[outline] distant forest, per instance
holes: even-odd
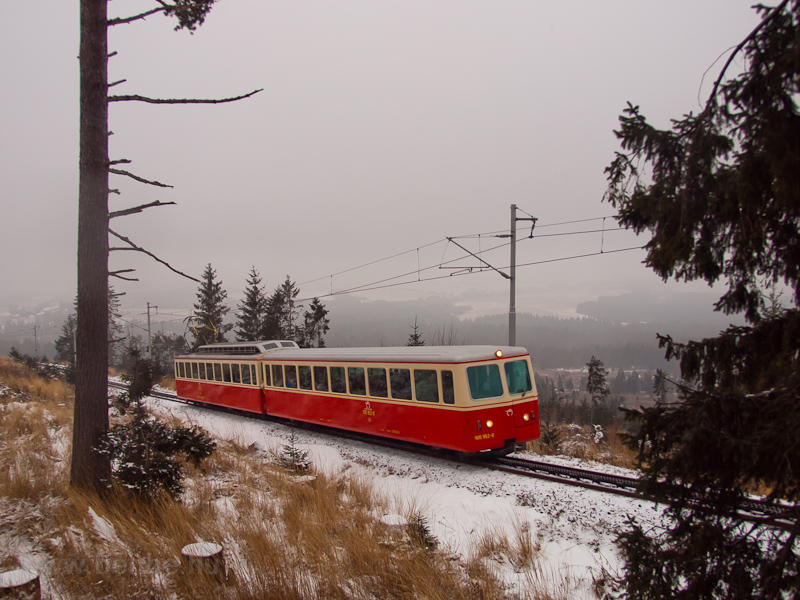
[[[584,367],[593,355],[602,360],[609,370],[632,369],[677,371],[677,365],[668,363],[664,358],[664,351],[658,347],[657,333],[668,334],[679,340],[717,335],[717,324],[682,321],[655,323],[630,323],[586,317],[562,318],[518,313],[516,343],[528,349],[536,369],[563,369]],[[427,345],[450,344],[481,344],[506,345],[508,340],[508,316],[503,314],[466,319],[452,313],[452,305],[445,303],[355,302],[331,302],[331,330],[327,338],[329,346],[390,346],[403,345],[407,342],[416,318],[420,335]]]

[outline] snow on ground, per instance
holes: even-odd
[[[274,423],[150,398],[150,406],[156,413],[168,413],[204,428],[215,438],[233,441],[245,447],[255,444],[259,449],[279,452],[293,432],[295,445],[307,451],[316,469],[332,475],[348,470],[365,479],[390,502],[396,512],[405,515],[418,511],[426,518],[432,533],[445,551],[467,558],[488,535],[505,535],[512,546],[527,534],[539,551],[541,570],[547,580],[561,582],[572,598],[595,598],[591,584],[605,572],[618,573],[620,563],[613,541],[631,518],[647,528],[661,525],[664,507],[648,502],[567,485],[392,450]],[[507,557],[497,555],[494,570],[513,589],[526,585],[528,575],[518,571]],[[583,465],[598,470],[603,465]]]

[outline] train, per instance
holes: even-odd
[[[253,342],[218,343],[200,346],[193,352],[175,357],[176,395],[187,402],[217,406],[260,415],[267,415],[452,451],[464,455],[502,455],[512,452],[519,444],[539,438],[540,432],[538,397],[529,353],[522,347],[476,345],[343,348],[300,348],[294,341],[270,340]]]

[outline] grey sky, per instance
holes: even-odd
[[[383,1],[269,2],[261,0],[220,0],[197,33],[173,32],[174,22],[160,17],[110,30],[111,80],[128,79],[112,93],[167,97],[225,97],[264,87],[263,93],[242,102],[216,106],[157,106],[123,102],[111,105],[111,156],[131,159],[133,173],[176,186],[164,191],[116,177],[111,182],[123,195],[111,197],[112,210],[160,199],[179,204],[114,221],[113,226],[182,270],[198,277],[210,261],[233,297],[242,287],[253,264],[270,291],[288,274],[302,286],[303,297],[370,283],[457,257],[459,250],[436,240],[508,229],[510,203],[539,218],[538,234],[615,227],[612,219],[555,227],[555,223],[612,215],[612,209],[600,201],[605,189],[604,170],[619,147],[612,132],[627,100],[634,101],[657,126],[700,106],[723,63],[718,56],[739,42],[757,23],[751,0],[554,2]],[[24,297],[74,298],[77,213],[78,115],[78,1],[0,2],[0,137],[0,204],[2,212],[0,303]],[[518,312],[570,314],[579,302],[635,290],[664,290],[664,284],[641,264],[643,253],[635,251],[520,268],[518,272]],[[359,293],[365,298],[398,299],[433,296],[469,304],[472,314],[505,311],[508,303],[508,283],[494,272]],[[526,240],[518,245],[519,264],[641,245],[631,234],[612,232]],[[184,291],[188,308],[197,288],[141,255],[112,253],[112,269],[137,267],[140,284],[115,282],[116,289],[151,299]],[[136,14],[153,4],[142,0],[114,0],[111,15]],[[477,252],[503,242],[490,236],[459,241]],[[353,267],[417,248],[423,249],[365,269],[329,277]],[[508,249],[484,255],[493,265],[507,267]],[[445,271],[429,270],[418,278],[446,275]],[[701,289],[673,284],[670,289]]]

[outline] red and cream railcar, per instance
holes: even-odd
[[[201,347],[197,353],[176,357],[177,394],[184,399],[329,426],[468,453],[512,450],[516,443],[539,438],[538,400],[528,353],[524,348],[479,346],[301,349],[292,342],[274,342],[219,344]]]

